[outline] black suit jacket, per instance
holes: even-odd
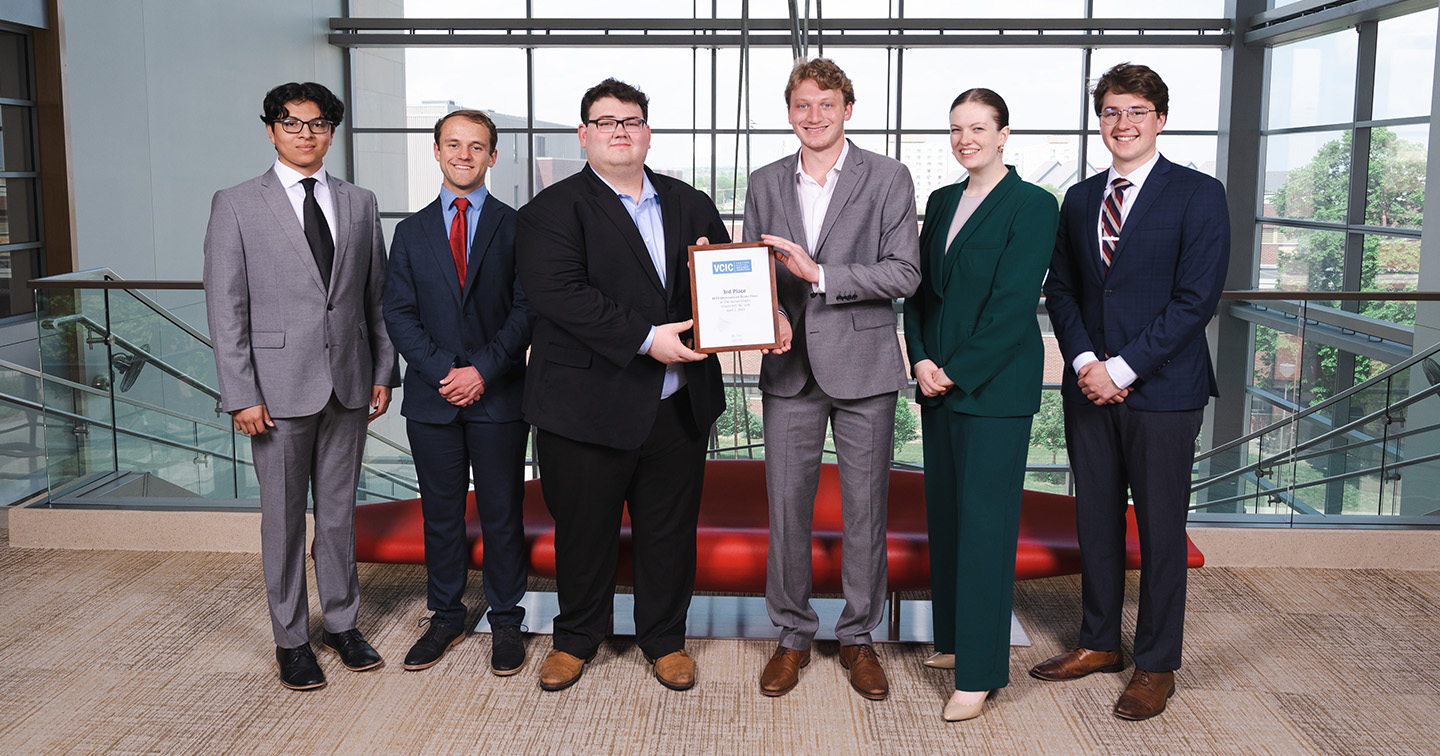
[[[664,231],[668,285],[663,287],[637,227],[617,195],[587,166],[580,172],[547,188],[519,211],[516,242],[520,280],[538,314],[524,399],[524,418],[535,426],[573,440],[621,449],[637,449],[651,432],[659,402],[666,366],[638,351],[652,326],[689,319],[692,312],[687,248],[703,235],[715,244],[729,242],[729,236],[710,198],[683,182],[645,170],[660,199]],[[714,357],[684,366],[696,427],[706,431],[725,407],[718,359]]]
[[[461,411],[472,421],[510,422],[521,419],[526,352],[536,319],[515,273],[515,210],[491,195],[484,200],[471,242],[465,286],[461,289],[438,199],[397,225],[392,244],[384,301],[384,319],[393,342],[407,363],[401,412],[406,418],[434,424],[450,423]],[[481,399],[462,410],[439,395],[439,383],[453,367],[474,366],[486,383]]]

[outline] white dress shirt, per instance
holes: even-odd
[[[304,208],[305,189],[301,182],[305,176],[277,159],[273,168],[284,189],[303,230],[304,224]],[[317,180],[314,191],[316,199],[329,228],[332,241],[336,238],[336,219],[326,171],[322,165],[311,177]]]
[[[816,248],[827,211],[834,194],[837,181],[849,151],[849,141],[845,139],[841,152],[836,161],[826,174],[826,180],[823,186],[803,170],[803,149],[798,153],[795,173],[797,194],[806,236],[806,250],[813,259],[817,252]],[[824,266],[819,266],[819,281],[811,286],[816,293],[825,293]]]
[[[1159,155],[1158,150],[1148,161],[1127,176],[1122,176],[1112,165],[1107,174],[1105,194],[1102,198],[1101,208],[1096,217],[1096,227],[1097,239],[1102,249],[1104,244],[1104,234],[1102,221],[1104,202],[1113,191],[1112,185],[1115,179],[1124,178],[1131,182],[1132,186],[1126,188],[1120,210],[1122,233],[1124,224],[1150,173],[1158,161]],[[1117,354],[1106,359],[1104,365],[1115,385],[1121,389],[1128,388],[1138,377],[1122,356]],[[1084,366],[1099,359],[1093,351],[1087,351],[1075,357],[1072,366],[1077,373]]]

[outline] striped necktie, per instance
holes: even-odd
[[[1125,178],[1116,178],[1111,183],[1111,189],[1102,206],[1102,218],[1101,253],[1104,265],[1107,271],[1111,265],[1122,224],[1122,209],[1124,205],[1124,190],[1133,185]]]

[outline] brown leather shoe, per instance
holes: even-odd
[[[1168,698],[1175,694],[1174,672],[1151,672],[1137,668],[1127,686],[1114,707],[1114,715],[1118,718],[1135,721],[1145,720],[1162,713],[1166,707]]]
[[[689,689],[695,685],[695,666],[693,660],[681,649],[651,661],[654,666],[654,674],[661,684],[670,689],[679,691]]]
[[[1053,657],[1032,667],[1030,671],[1030,676],[1047,681],[1061,681],[1077,679],[1095,672],[1111,673],[1122,671],[1124,667],[1122,652],[1118,649],[1108,652],[1102,652],[1081,648],[1076,649]]]
[[[843,667],[850,671],[849,678],[851,685],[861,696],[870,700],[884,700],[888,695],[888,681],[873,646],[869,644],[843,645],[840,650],[840,661]]]
[[[783,695],[795,687],[798,682],[799,670],[810,663],[810,649],[797,650],[779,646],[765,666],[760,679],[760,688],[763,695],[775,697]]]
[[[547,691],[557,691],[569,687],[579,680],[589,659],[583,659],[558,650],[552,650],[544,659],[540,673],[540,687]]]

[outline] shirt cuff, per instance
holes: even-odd
[[[1086,351],[1077,356],[1072,363],[1072,367],[1078,375],[1081,368],[1090,363],[1099,360],[1093,351]]]
[[[1105,367],[1115,385],[1122,389],[1128,388],[1138,377],[1121,355],[1117,355],[1106,360]]]
[[[818,282],[813,284],[812,285],[812,292],[818,294],[822,294],[826,292],[825,279],[825,275],[823,266],[817,266],[818,270]]]
[[[648,353],[656,334],[656,330],[655,326],[651,326],[646,338],[645,339],[637,352],[637,354],[643,355]]]

